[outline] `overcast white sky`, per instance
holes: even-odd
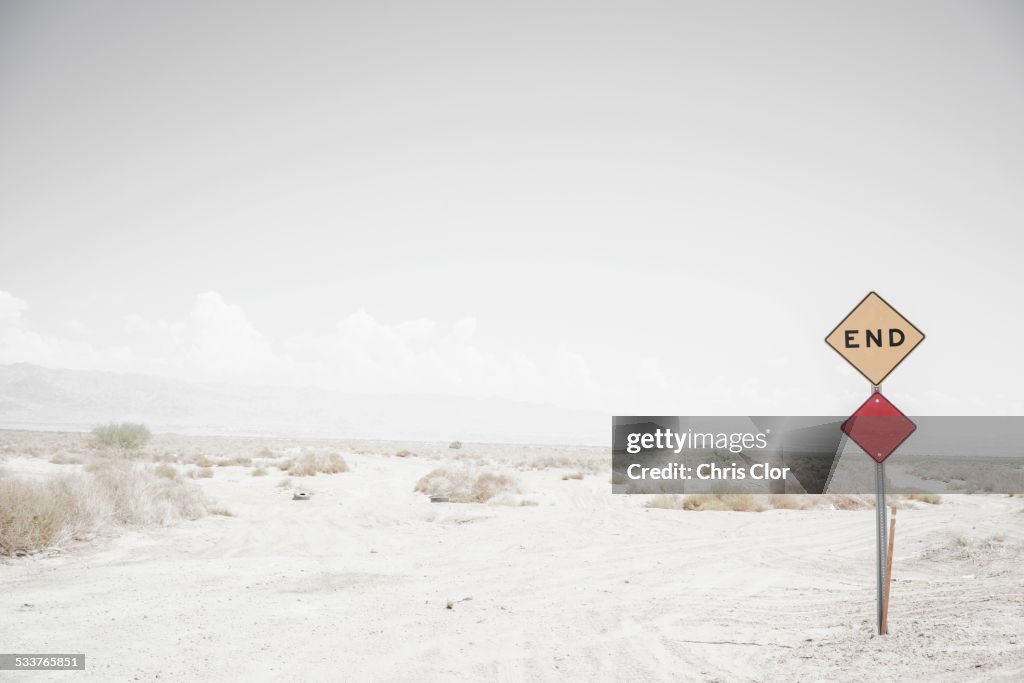
[[[627,414],[839,414],[855,408],[868,386],[822,340],[867,290],[876,289],[929,336],[886,384],[886,394],[907,413],[1023,413],[1021,229],[1024,204],[1024,5],[1011,2],[714,2],[698,3],[430,2],[16,2],[0,1],[0,361],[244,382],[312,384],[352,391],[498,396]]]

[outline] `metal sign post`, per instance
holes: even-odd
[[[887,570],[886,554],[887,554],[886,504],[884,463],[876,463],[875,469],[876,485],[876,519],[877,561],[877,626],[879,635],[883,635],[883,607]]]
[[[888,584],[891,574],[891,552],[888,548],[886,489],[884,461],[916,430],[916,425],[880,393],[881,383],[925,338],[924,334],[874,292],[870,292],[826,337],[825,341],[872,383],[871,397],[842,425],[842,431],[863,449],[875,462],[876,506],[877,612],[877,628],[879,636],[887,633]]]
[[[886,584],[887,567],[886,554],[887,549],[886,518],[886,510],[885,473],[884,462],[877,462],[875,468],[876,498],[876,533],[877,555],[877,626],[879,635],[883,635],[883,610],[884,592]],[[880,385],[872,385],[872,395],[880,392]]]

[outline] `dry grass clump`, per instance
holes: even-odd
[[[214,470],[210,467],[200,467],[189,471],[188,476],[193,479],[198,478],[212,478],[214,475]]]
[[[460,503],[480,503],[485,502],[501,494],[511,494],[520,492],[518,486],[514,479],[506,475],[487,472],[477,473],[469,469],[455,468],[438,468],[425,475],[416,484],[413,490],[432,496],[448,496],[451,502]]]
[[[59,453],[50,458],[50,463],[59,465],[78,464],[84,464],[84,458],[77,454]]]
[[[751,494],[743,494],[732,493],[728,494],[697,494],[684,496],[672,494],[657,495],[648,502],[646,507],[664,509],[676,509],[702,511],[708,510],[725,511],[754,511],[758,512],[768,509],[766,503],[758,500],[758,496]]]
[[[408,450],[404,449],[397,452],[396,455],[397,457],[404,458],[416,455]]]
[[[222,459],[217,462],[217,467],[236,466],[242,466],[247,467],[252,466],[252,459],[248,457],[235,457],[233,458],[228,458]]]
[[[980,565],[988,564],[998,559],[1002,558],[1019,556],[1024,548],[1019,544],[1009,543],[1006,535],[1000,534],[979,538],[960,535],[954,535],[944,544],[928,548],[921,554],[924,559],[945,561],[954,560],[967,560]]]
[[[970,466],[962,462],[951,462],[935,461],[919,463],[909,469],[910,473],[923,479],[944,482],[957,492],[972,493],[1011,493],[1019,486],[1020,472],[1013,464],[980,460],[978,463]]]
[[[942,499],[940,495],[925,493],[908,493],[899,497],[905,500],[911,500],[933,505],[938,505],[942,503]]]
[[[580,480],[584,479],[584,474],[581,472],[576,472],[572,473],[563,474],[562,479],[563,481],[568,480]]]
[[[275,453],[267,447],[262,447],[256,454],[257,457],[268,459],[271,459],[276,457]]]
[[[234,513],[227,509],[218,507],[216,508],[212,508],[208,511],[211,515],[220,516],[230,517],[234,516]]]
[[[305,453],[290,461],[286,471],[290,476],[314,476],[318,474],[326,474],[343,473],[348,471],[348,466],[344,459],[336,453]]]
[[[268,471],[262,467],[258,467],[252,471],[252,476],[257,477],[268,476]]]
[[[82,540],[109,526],[164,526],[185,519],[194,519],[207,514],[207,504],[201,492],[192,485],[182,481],[163,478],[150,469],[118,461],[97,468],[91,473],[79,473],[45,481],[21,479],[5,479],[0,482],[0,555],[25,555],[76,540]]]
[[[88,506],[91,501],[72,492],[80,487],[70,476],[56,480],[43,482],[21,479],[6,479],[0,482],[0,555],[24,555],[77,538],[84,534],[89,526],[88,522],[96,515]]]
[[[178,472],[176,468],[170,465],[164,463],[156,466],[153,469],[154,474],[160,477],[173,480],[179,478]]]
[[[216,464],[205,455],[200,454],[198,455],[193,455],[183,461],[186,464],[191,464],[203,468],[213,467]]]
[[[606,469],[609,463],[607,459],[592,457],[559,455],[549,454],[533,458],[525,466],[530,469],[571,469],[578,472],[594,474]]]
[[[722,493],[718,494],[694,494],[688,495],[664,494],[653,496],[644,506],[649,508],[700,511],[732,511],[759,512],[772,509],[799,510],[811,509],[820,505],[818,496],[775,494]],[[834,501],[827,503],[834,505]]]

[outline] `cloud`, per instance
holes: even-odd
[[[28,362],[54,367],[151,373],[191,380],[315,386],[356,393],[408,394],[413,393],[488,396],[579,406],[596,402],[600,390],[586,359],[562,345],[528,354],[518,349],[486,347],[477,340],[478,321],[468,316],[448,325],[421,317],[388,325],[361,309],[345,317],[325,332],[296,334],[274,342],[259,331],[240,306],[227,302],[217,291],[198,293],[188,314],[180,320],[151,319],[135,314],[126,316],[117,335],[120,345],[108,347],[94,345],[101,334],[83,335],[89,328],[81,320],[70,326],[70,338],[42,334],[26,326],[22,314],[29,305],[6,292],[0,292],[0,362]]]
[[[284,346],[292,362],[305,364],[328,378],[331,386],[357,392],[392,393],[447,393],[502,397],[534,401],[560,402],[577,398],[581,390],[592,391],[595,385],[583,357],[558,347],[536,358],[513,349],[490,349],[482,347],[476,340],[477,320],[466,317],[449,326],[423,318],[390,325],[380,322],[364,310],[359,310],[337,323],[331,331],[324,334],[296,335],[287,339]]]
[[[130,351],[121,345],[98,350],[87,342],[67,339],[57,335],[41,333],[29,328],[22,314],[30,308],[26,302],[5,291],[0,291],[0,363],[26,362],[53,367],[63,367],[88,370],[99,369],[124,371],[130,363]]]
[[[27,303],[5,291],[0,291],[0,324],[8,323],[9,324],[20,319],[21,315],[28,307]]]
[[[279,369],[280,361],[275,355],[270,342],[259,333],[240,307],[226,303],[218,292],[207,292],[198,295],[189,319],[190,344],[185,365],[202,376],[216,378],[271,378],[274,371]]]

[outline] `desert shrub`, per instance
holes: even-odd
[[[153,470],[124,463],[110,463],[90,473],[79,473],[45,481],[21,479],[5,479],[0,482],[0,555],[22,555],[61,545],[69,541],[83,539],[109,526],[164,526],[183,519],[195,519],[207,513],[206,501],[193,484],[159,477]]]
[[[221,467],[232,466],[243,466],[248,467],[252,465],[252,459],[248,457],[235,457],[233,458],[225,458],[217,462],[217,466]]]
[[[234,513],[227,509],[218,507],[216,508],[212,508],[208,511],[211,515],[220,516],[230,517],[234,516]]]
[[[506,475],[484,472],[478,476],[472,487],[470,498],[472,502],[486,502],[500,493],[514,493],[518,492],[518,487],[513,479]]]
[[[160,464],[153,468],[153,473],[160,477],[173,480],[178,478],[178,472],[176,468],[167,464]]]
[[[463,445],[461,441],[452,441],[454,442],[450,442],[449,447],[451,449],[461,449]]]
[[[267,476],[268,473],[266,469],[262,467],[258,467],[252,471],[252,476],[257,477]]]
[[[433,496],[448,496],[451,502],[462,503],[478,503],[485,502],[501,493],[517,493],[519,489],[515,481],[506,475],[487,472],[479,473],[464,468],[437,468],[421,478],[414,487],[415,491]]]
[[[67,501],[60,493],[63,487],[56,482],[40,482],[17,479],[6,479],[0,482],[0,555],[13,555],[26,554],[54,545],[63,540],[61,536],[65,528],[65,520],[70,522]]]
[[[576,472],[572,473],[563,474],[562,479],[563,481],[568,480],[580,480],[584,479],[584,474],[581,472]]]
[[[770,509],[804,509],[797,496],[735,493],[672,495],[666,494],[653,496],[645,505],[650,508],[701,511],[732,511],[759,512]]]
[[[212,467],[216,464],[205,455],[200,454],[198,455],[194,455],[183,461],[186,463],[195,465],[199,467],[207,468]]]
[[[287,469],[287,473],[292,476],[314,476],[321,473],[326,474],[341,473],[349,471],[347,464],[341,456],[335,453],[305,453],[292,460]]]
[[[197,478],[212,478],[214,475],[214,470],[210,467],[200,467],[190,471],[188,474],[189,477],[194,479]]]
[[[933,505],[937,505],[942,503],[942,499],[940,495],[925,493],[909,493],[901,496],[902,499],[911,500]]]
[[[547,454],[533,458],[524,466],[533,469],[549,469],[554,468],[571,469],[583,473],[596,473],[606,469],[608,463],[605,459],[581,456],[571,457],[564,455]]]
[[[255,456],[263,458],[272,458],[276,457],[273,451],[266,447],[262,447]]]
[[[113,463],[94,473],[94,482],[111,508],[111,515],[115,523],[126,525],[164,526],[180,519],[195,519],[207,513],[205,500],[200,490],[193,484],[186,484],[181,481],[164,479],[144,470],[124,464]]]
[[[566,456],[562,455],[557,456],[553,455],[545,455],[536,457],[530,462],[529,466],[534,469],[563,468],[570,467],[574,462]]]
[[[395,456],[402,458],[409,457],[415,455],[415,454],[408,450],[404,449],[397,452]]]
[[[151,438],[150,430],[142,424],[125,422],[121,423],[112,422],[105,425],[99,425],[92,430],[93,443],[102,448],[116,448],[124,453],[141,450]]]

